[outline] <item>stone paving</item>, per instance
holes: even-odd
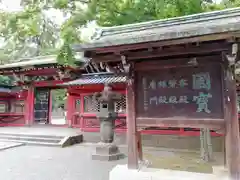
[[[23,146],[3,151],[0,151],[0,168],[1,179],[6,180],[108,180],[108,175],[111,170],[115,165],[120,164],[126,164],[127,158],[121,160],[112,162],[92,161],[91,158],[91,154],[94,147],[89,147],[78,145],[66,148],[51,147],[31,146]]]
[[[1,133],[6,134],[17,134],[34,135],[38,135],[55,136],[68,136],[70,135],[82,133],[80,130],[81,129],[75,128],[77,129],[71,128],[56,127],[49,125],[33,125],[35,126],[27,127],[0,127],[0,135]]]
[[[1,142],[0,140],[0,151],[8,149],[13,148],[24,145],[23,143],[8,142]]]

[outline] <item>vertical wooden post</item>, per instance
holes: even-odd
[[[205,160],[205,156],[206,152],[204,151],[206,151],[205,147],[204,136],[204,130],[202,127],[200,130],[200,145],[201,159],[204,160]]]
[[[208,162],[209,161],[213,160],[213,154],[212,149],[211,136],[210,129],[208,128],[201,128],[200,130],[200,134],[201,150],[201,158],[206,161]]]
[[[74,122],[73,122],[74,120],[73,116],[74,112],[74,100],[73,96],[68,93],[67,94],[67,117],[68,127],[72,127],[72,126]]]
[[[34,118],[34,87],[32,86],[31,85],[28,89],[26,101],[25,119],[25,124],[29,126],[33,124]]]
[[[213,160],[212,144],[211,140],[211,136],[210,129],[208,128],[202,128],[200,129],[200,133],[201,149],[201,158],[206,161],[208,162],[209,161]]]
[[[205,132],[206,138],[206,142],[208,143],[206,143],[208,151],[208,158],[211,162],[213,159],[213,150],[212,145],[211,130],[208,128],[207,127]]]
[[[141,132],[139,131],[137,131],[137,138],[138,142],[137,140],[138,154],[138,159],[141,161],[143,161],[143,157],[142,144]]]
[[[226,83],[227,91],[228,91],[226,99],[227,109],[226,130],[226,141],[225,139],[226,145],[226,157],[227,165],[229,169],[230,177],[231,180],[239,180],[240,178],[240,144],[239,129],[239,125],[237,107],[237,99],[236,84],[233,72],[235,71],[230,69],[227,70],[226,79]]]
[[[127,80],[127,87],[126,98],[127,116],[127,135],[128,153],[128,168],[131,169],[138,169],[138,155],[137,140],[137,136],[136,117],[136,111],[135,104],[136,106],[135,97],[135,81],[134,76],[129,76]]]
[[[48,124],[51,124],[52,122],[52,91],[53,90],[49,89],[49,95],[48,102],[49,100],[48,107]]]
[[[83,117],[82,114],[83,112],[84,114],[84,105],[85,107],[84,100],[84,96],[82,95],[79,97],[81,98],[80,111],[79,109],[80,115],[80,127],[82,131],[85,127],[85,123],[83,122],[85,122]]]

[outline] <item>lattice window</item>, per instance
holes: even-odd
[[[84,112],[91,113],[96,113],[100,111],[100,103],[95,100],[94,101],[93,95],[87,95],[89,96],[84,96]],[[115,103],[115,111],[119,113],[125,113],[126,111],[126,96],[124,95],[122,95],[120,100],[116,102]]]
[[[8,110],[8,104],[6,102],[2,101],[0,101],[0,113],[6,113]]]
[[[80,110],[81,102],[81,100],[80,99],[76,99],[75,102],[75,108],[76,110]]]
[[[84,96],[84,112],[91,113],[95,113],[99,112],[100,108],[100,103],[95,100],[93,96],[94,95],[87,95],[89,96]]]
[[[121,95],[121,99],[119,101],[115,102],[115,112],[122,113],[126,113],[126,96],[125,95]]]

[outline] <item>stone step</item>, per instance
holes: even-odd
[[[46,138],[51,138],[62,139],[66,136],[53,135],[49,135],[35,134],[31,133],[33,134],[27,133],[14,133],[0,132],[0,137],[5,136],[14,136],[29,137],[35,137],[39,138],[37,137]]]
[[[62,138],[57,138],[59,137],[54,138],[38,137],[40,136],[36,137],[36,136],[31,137],[33,136],[29,136],[13,135],[7,135],[1,136],[0,134],[0,140],[12,140],[21,141],[36,142],[42,142],[53,143],[57,143],[61,142]]]
[[[8,140],[4,139],[6,140],[0,140],[3,141],[12,142],[16,142],[29,145],[43,146],[56,147],[62,147],[62,144],[60,142],[58,143],[42,142],[36,141],[31,141],[17,140],[18,141],[9,139]]]
[[[31,134],[15,133],[8,133],[4,132],[6,133],[0,133],[0,139],[1,141],[10,142],[15,142],[22,143],[30,145],[34,145],[51,146],[58,146],[63,147],[70,146],[74,144],[81,143],[83,140],[83,135],[80,133],[72,134],[64,136],[45,135],[35,134]]]

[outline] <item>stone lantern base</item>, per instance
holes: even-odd
[[[105,143],[100,142],[97,146],[94,153],[92,155],[92,159],[95,160],[108,161],[112,161],[121,159],[125,157],[123,153],[120,152],[118,146],[114,145],[116,144],[109,143]]]

